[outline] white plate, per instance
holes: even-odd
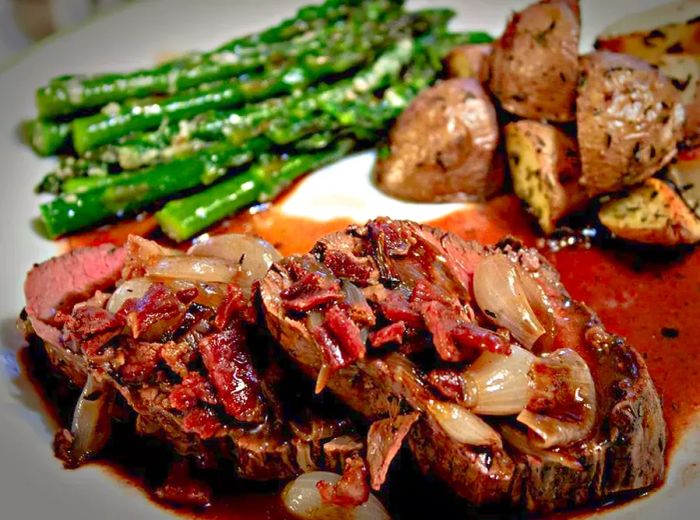
[[[38,201],[31,188],[52,165],[52,160],[41,160],[18,141],[17,126],[21,120],[34,116],[33,91],[52,77],[67,72],[87,73],[150,66],[161,53],[210,48],[234,36],[261,29],[292,13],[303,2],[271,0],[240,2],[229,0],[159,0],[133,4],[98,19],[75,31],[52,38],[25,54],[0,75],[0,295],[0,518],[10,520],[93,520],[97,518],[171,518],[170,514],[152,505],[139,491],[124,485],[98,468],[89,467],[66,473],[50,450],[53,432],[31,387],[19,375],[14,353],[23,343],[14,327],[15,317],[23,305],[22,284],[29,266],[56,253],[56,247],[32,231]],[[362,220],[378,213],[420,219],[433,217],[447,207],[404,205],[380,196],[368,183],[371,156],[363,155],[347,160],[308,178],[285,206],[285,211],[300,214],[325,218],[347,215]],[[689,434],[676,452],[666,487],[649,498],[603,515],[607,518],[662,519],[696,519],[700,510],[700,432]],[[455,29],[484,29],[498,35],[510,12],[528,1],[441,0],[433,5],[453,6],[459,13]],[[658,4],[652,0],[588,0],[583,2],[583,48],[589,48],[594,36],[631,9],[640,10]],[[428,5],[426,1],[409,3],[411,7]]]

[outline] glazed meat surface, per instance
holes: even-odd
[[[397,409],[420,414],[408,435],[411,452],[424,472],[437,476],[461,496],[476,504],[509,501],[536,512],[559,509],[654,485],[663,477],[666,434],[659,398],[641,356],[621,339],[608,334],[591,309],[570,299],[555,270],[535,251],[510,240],[490,249],[451,234],[410,222],[379,219],[321,239],[309,254],[287,258],[274,265],[261,283],[260,296],[269,330],[282,347],[307,375],[317,380],[317,389],[328,388],[348,405],[373,420],[395,415]],[[512,410],[485,407],[470,401],[463,374],[474,371],[482,356],[514,356],[537,357],[529,376],[540,388],[566,388],[565,380],[553,375],[565,358],[578,360],[570,368],[587,376],[589,395],[583,408],[564,397],[538,392]],[[480,265],[499,263],[516,273],[542,330],[531,345],[500,326],[495,311],[480,306]],[[547,441],[528,430],[557,416],[557,433]]]
[[[163,266],[168,258],[187,259],[187,255],[177,254],[148,241],[134,238],[123,248],[104,246],[76,250],[36,266],[28,275],[25,285],[28,334],[40,336],[53,369],[79,388],[90,377],[116,391],[135,420],[136,432],[162,439],[178,454],[192,458],[201,467],[219,467],[223,461],[233,462],[239,477],[256,480],[279,480],[325,465],[322,443],[352,432],[351,423],[342,414],[317,413],[300,398],[305,388],[289,367],[283,368],[269,351],[270,343],[255,327],[255,311],[238,284],[143,276],[154,266]],[[70,460],[70,449],[61,453],[69,466],[83,461]],[[57,443],[68,434],[64,431],[57,436]]]

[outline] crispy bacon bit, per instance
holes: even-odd
[[[73,453],[74,438],[72,434],[69,430],[64,428],[59,430],[54,436],[53,445],[54,454],[58,459],[62,461],[65,469],[75,469],[79,465]]]
[[[152,327],[163,334],[174,320],[184,314],[183,306],[171,291],[162,282],[151,285],[141,299],[128,299],[117,314],[125,318],[127,324],[131,329],[133,338],[137,339]]]
[[[558,419],[565,422],[580,423],[584,418],[586,412],[583,400],[578,398],[577,389],[570,386],[569,367],[561,367],[557,368],[541,363],[534,363],[531,372],[534,383],[530,400],[526,408],[530,411]]]
[[[330,504],[342,507],[356,507],[365,503],[369,498],[370,489],[367,480],[367,469],[364,460],[360,457],[356,455],[346,459],[345,468],[341,479],[334,485],[324,481],[319,481],[316,485],[321,497],[323,503]]]
[[[199,294],[199,290],[195,287],[191,287],[189,288],[183,289],[176,292],[175,296],[180,302],[186,305],[190,304],[190,303],[196,299]]]
[[[333,273],[338,278],[349,280],[363,286],[367,284],[373,270],[367,259],[361,259],[339,251],[330,249],[323,256],[324,263]]]
[[[181,339],[188,334],[195,330],[202,332],[209,330],[211,317],[215,314],[213,309],[195,302],[190,305],[171,334],[173,338]]]
[[[448,369],[436,369],[431,371],[428,377],[428,382],[445,397],[452,402],[464,402],[466,397],[464,381],[460,373],[454,370]]]
[[[447,306],[437,301],[432,301],[422,306],[422,314],[427,328],[432,335],[432,340],[439,357],[445,361],[458,362],[473,358],[473,353],[465,353],[458,349],[453,339],[452,334],[456,325],[457,315]]]
[[[317,394],[324,388],[328,378],[330,377],[331,373],[349,364],[346,360],[339,346],[333,339],[324,324],[310,329],[310,333],[319,347],[323,360],[323,367],[320,372],[317,380],[316,389]]]
[[[372,488],[377,491],[385,481],[390,464],[398,452],[404,439],[420,415],[419,413],[415,412],[404,415],[401,415],[376,421],[370,426],[367,437],[367,459]]]
[[[206,507],[211,501],[211,487],[206,483],[192,478],[186,461],[181,460],[176,462],[171,466],[166,480],[163,485],[156,489],[155,494],[160,499],[180,506],[197,507]]]
[[[175,409],[184,412],[193,409],[200,402],[212,405],[217,404],[217,400],[211,383],[198,373],[191,373],[183,379],[182,383],[174,386],[170,394],[169,398],[171,406]]]
[[[360,330],[347,314],[337,306],[332,306],[325,312],[325,324],[338,342],[346,360],[350,363],[358,359],[364,358],[366,352],[365,343],[362,338]]]
[[[400,321],[388,325],[370,334],[370,344],[374,347],[379,347],[389,343],[396,343],[400,345],[402,343],[404,334],[406,330],[406,327],[404,321]]]
[[[413,307],[420,307],[422,304],[434,301],[438,301],[446,304],[450,304],[449,297],[445,295],[443,291],[438,287],[430,283],[424,279],[420,279],[416,283],[409,299],[409,302],[415,306]]]
[[[199,349],[205,366],[209,373],[209,377],[215,388],[219,399],[227,413],[239,421],[260,423],[265,419],[265,408],[262,400],[260,383],[249,353],[245,344],[245,336],[241,326],[204,337],[199,343]]]
[[[182,425],[186,432],[194,433],[203,439],[208,439],[213,437],[218,432],[222,425],[214,412],[208,408],[196,408],[184,416]]]
[[[216,316],[214,322],[215,327],[219,330],[223,330],[229,325],[232,320],[237,319],[250,323],[254,323],[255,319],[254,310],[247,298],[243,294],[240,288],[234,284],[229,284],[227,288],[227,295],[217,309]]]
[[[122,318],[113,314],[106,310],[98,307],[78,306],[70,316],[61,315],[56,318],[65,320],[65,334],[68,339],[73,342],[89,357],[96,355],[103,346],[122,332],[125,324]]]
[[[404,322],[407,327],[416,328],[416,329],[423,328],[423,321],[419,313],[412,309],[407,299],[403,295],[396,291],[389,291],[386,295],[380,302],[379,306],[382,313],[387,320],[391,322]]]
[[[506,355],[510,355],[511,351],[510,344],[504,337],[488,329],[479,326],[473,323],[461,323],[453,330],[452,335],[454,340],[459,346],[461,350],[468,349],[476,349],[480,351],[486,351]]]
[[[404,227],[401,222],[393,222],[388,219],[379,218],[367,223],[370,239],[375,243],[375,247],[381,248],[383,252],[392,257],[405,256],[408,252],[415,241],[409,230]]]
[[[306,312],[326,304],[343,300],[344,295],[337,280],[333,280],[314,272],[307,272],[287,289],[283,290],[280,294],[283,300],[283,304],[286,310],[298,312]]]
[[[157,368],[160,357],[160,352],[164,344],[157,343],[139,342],[126,338],[126,341],[120,343],[119,350],[124,356],[124,364],[118,368],[118,372],[124,384],[142,384],[148,381],[155,372]]]
[[[192,345],[187,342],[180,342],[176,343],[171,341],[164,344],[160,352],[161,358],[173,372],[183,378],[187,376],[188,372],[187,366],[196,359],[196,352]]]

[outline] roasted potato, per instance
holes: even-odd
[[[682,54],[669,54],[661,56],[658,66],[659,70],[670,79],[674,86],[679,90],[681,102],[686,106],[695,100],[700,80],[700,54],[696,55]]]
[[[619,190],[626,186],[637,184],[652,175],[669,162],[677,152],[677,144],[682,137],[684,114],[679,92],[666,77],[646,62],[629,55],[601,51],[582,56],[576,118],[582,168],[581,182],[591,196]]]
[[[483,83],[488,82],[489,74],[489,57],[492,51],[492,46],[489,44],[473,44],[456,47],[452,50],[445,59],[445,66],[449,77],[466,78],[474,78]]]
[[[658,66],[660,71],[669,78],[675,87],[680,91],[681,101],[685,109],[684,142],[691,146],[700,140],[700,55],[678,54],[667,54],[660,58]]]
[[[484,199],[501,189],[504,175],[502,168],[492,168],[499,139],[499,132],[495,108],[479,82],[471,77],[449,79],[421,92],[404,112],[399,117],[389,133],[389,154],[385,157],[379,156],[374,173],[376,183],[380,189],[392,196],[403,199],[417,201],[439,201]]]
[[[598,38],[594,45],[596,49],[629,54],[653,64],[660,64],[662,59],[665,55],[682,53],[693,54],[700,54],[700,17],[696,17],[684,23],[673,23],[648,31],[641,31],[623,35]]]
[[[700,221],[688,207],[671,185],[657,178],[649,178],[640,186],[634,189],[625,197],[612,200],[602,205],[599,215],[602,224],[619,237],[636,242],[668,246],[694,243],[700,240]]]
[[[490,72],[490,88],[505,110],[524,118],[564,122],[573,120],[578,72],[578,53],[580,30],[580,21],[577,1],[552,0],[539,2],[512,16],[501,38],[493,44]]]
[[[588,199],[584,189],[579,185],[580,166],[576,141],[561,130],[549,124],[528,120],[521,120],[506,125],[505,130],[506,150],[515,193],[528,205],[530,212],[534,214],[542,230],[549,235],[554,229],[557,221],[564,216],[583,207]]]
[[[700,147],[694,149],[686,150],[680,153],[675,161],[668,167],[667,178],[675,185],[678,192],[692,211],[700,218]]]

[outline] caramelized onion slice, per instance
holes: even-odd
[[[471,409],[475,414],[490,415],[509,415],[516,414],[522,411],[528,403],[530,382],[529,371],[536,357],[527,350],[514,344],[511,348],[511,354],[507,356],[486,351],[463,373],[465,379],[474,383],[466,387],[476,389],[476,405]]]
[[[519,342],[529,349],[545,331],[529,303],[518,272],[514,264],[505,256],[501,254],[493,254],[480,261],[475,270],[473,285],[474,292],[477,304],[488,317],[497,324],[508,329]]]
[[[536,457],[545,462],[554,463],[574,470],[581,471],[584,467],[576,460],[563,454],[541,448],[530,443],[526,434],[509,425],[504,425],[500,428],[500,432],[506,442],[520,452],[527,455]]]
[[[560,399],[563,394],[569,401],[569,406],[576,407],[581,420],[572,420],[559,417],[553,417],[526,409],[518,415],[517,420],[529,428],[533,435],[532,443],[541,448],[548,448],[556,446],[564,446],[588,438],[594,426],[596,410],[596,394],[594,382],[588,366],[584,359],[572,349],[565,348],[545,355],[537,361],[551,375],[546,381],[550,381],[553,376],[556,380],[557,391],[551,399]],[[541,383],[536,375],[533,379],[534,388],[532,392],[546,394],[551,393],[549,388],[541,388]]]
[[[142,298],[153,282],[146,278],[134,278],[124,282],[120,285],[116,289],[109,299],[105,309],[114,314],[118,312],[126,301],[133,298],[138,299]]]
[[[193,244],[188,251],[189,255],[221,258],[228,261],[231,265],[239,267],[240,273],[236,281],[244,289],[249,289],[255,281],[263,278],[272,264],[282,259],[282,256],[273,245],[266,241],[253,236],[242,234],[225,234],[202,239]]]
[[[71,433],[73,437],[71,448],[71,454],[76,465],[80,465],[98,453],[108,441],[111,433],[111,424],[110,409],[114,395],[110,387],[95,380],[93,376],[89,374],[85,385],[80,395],[75,408],[71,428]]]
[[[502,446],[501,438],[498,433],[479,417],[462,406],[452,403],[433,400],[428,405],[428,413],[439,425],[446,434],[457,442],[474,446]]]
[[[368,501],[361,505],[353,508],[346,508],[322,503],[320,494],[316,485],[320,480],[335,484],[340,480],[341,476],[334,473],[322,471],[315,471],[308,473],[304,473],[288,484],[282,492],[282,499],[286,509],[292,514],[304,520],[389,520],[390,516],[379,500],[371,492]]]
[[[173,279],[208,282],[229,283],[235,279],[239,271],[238,267],[233,265],[229,261],[216,257],[210,257],[183,255],[177,256],[164,256],[154,260],[146,267],[146,276],[157,278]]]

